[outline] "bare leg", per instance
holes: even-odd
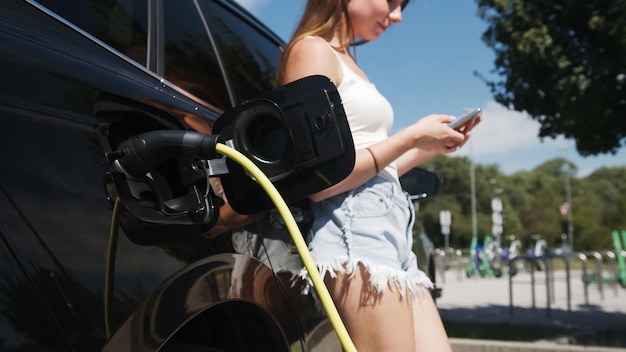
[[[413,304],[413,311],[415,332],[414,332],[416,347],[415,351],[425,352],[432,351],[444,352],[448,351],[452,351],[446,332],[435,304],[429,292],[425,288]]]
[[[359,269],[354,276],[339,273],[336,279],[326,278],[326,283],[349,333],[358,351],[363,352],[371,351],[380,352],[387,351],[392,352],[411,351],[415,349],[413,318],[413,311],[411,307],[411,297],[406,295],[402,297],[398,292],[387,289],[381,294],[374,292],[369,280],[369,273],[359,264]]]

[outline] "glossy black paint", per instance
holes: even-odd
[[[211,96],[193,88],[169,74],[166,57],[153,57],[168,50],[164,43],[143,65],[109,46],[44,6],[33,2],[6,0],[0,9],[0,72],[0,236],[0,350],[67,351],[154,351],[179,344],[209,346],[219,350],[290,350],[290,346],[307,345],[307,333],[324,320],[312,312],[311,302],[289,290],[284,281],[256,259],[234,254],[227,235],[215,241],[199,237],[202,228],[138,226],[136,233],[119,235],[116,250],[114,285],[114,331],[110,339],[105,332],[103,302],[107,252],[115,191],[108,175],[109,167],[103,155],[127,136],[153,129],[187,129],[209,127],[224,108],[272,86],[267,72],[228,71],[233,61],[218,67],[217,77],[225,77],[229,90],[225,99],[211,101]],[[202,11],[218,11],[242,22],[233,27],[253,31],[275,47],[268,57],[277,57],[281,42],[234,3],[226,1],[200,1]],[[241,43],[229,44],[227,31],[208,48],[220,47],[224,62],[232,55],[255,55]],[[265,73],[264,84],[247,85],[245,80]],[[123,112],[106,108],[116,104],[133,106],[133,113]],[[160,21],[151,22],[147,32],[159,34]],[[168,5],[160,1],[149,1],[148,11]],[[155,242],[152,233],[170,236]],[[79,3],[105,4],[97,0]],[[323,336],[335,334],[327,328]]]
[[[151,130],[184,129],[208,133],[223,111],[272,88],[282,41],[231,0],[3,0],[0,12],[0,351],[180,351],[181,345],[194,351],[331,351],[341,349],[329,321],[316,310],[310,296],[303,296],[285,273],[278,273],[249,255],[235,254],[228,235],[210,241],[200,236],[206,227],[144,223],[123,210],[119,219],[125,230],[116,235],[112,230],[113,206],[118,190],[105,155],[129,137]],[[105,284],[113,287],[110,337],[105,328]],[[289,262],[297,253],[279,251],[280,259],[269,254],[268,263]],[[272,237],[273,225],[265,224],[263,236]],[[107,265],[107,248],[113,247],[114,261]]]
[[[291,320],[291,315],[298,307],[291,306],[290,302],[284,299],[283,294],[290,289],[283,285],[282,281],[274,279],[272,271],[265,265],[248,257],[236,254],[224,254],[210,257],[187,266],[183,272],[179,272],[168,280],[139,305],[121,327],[114,338],[104,347],[103,351],[151,351],[156,346],[160,346],[171,336],[184,326],[184,333],[195,336],[193,340],[177,337],[187,343],[208,346],[227,351],[289,351],[289,338],[292,342],[300,333]],[[196,318],[193,324],[186,324]],[[284,331],[281,326],[290,328]]]

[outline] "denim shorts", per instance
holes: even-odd
[[[234,229],[232,232],[232,241],[235,252],[255,258],[272,268],[277,272],[289,271],[295,275],[299,273],[303,266],[302,261],[290,235],[286,228],[276,226],[266,217],[261,220],[240,229]]]
[[[412,298],[424,288],[432,288],[432,283],[426,274],[418,269],[416,256],[412,249],[413,240],[414,206],[407,193],[402,190],[398,182],[392,182],[377,176],[358,188],[316,203],[312,203],[313,225],[307,236],[308,248],[323,277],[328,274],[333,278],[337,273],[352,274],[357,272],[359,263],[370,273],[370,282],[380,293],[388,287],[397,289],[401,295],[410,291]],[[306,277],[306,273],[303,269],[301,276]]]

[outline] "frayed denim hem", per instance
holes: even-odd
[[[391,268],[387,266],[374,264],[366,260],[359,260],[343,258],[338,258],[329,263],[318,263],[317,266],[322,278],[328,274],[330,278],[337,278],[337,274],[347,274],[351,280],[356,274],[360,263],[370,275],[369,282],[377,293],[381,294],[388,288],[398,291],[403,299],[408,292],[414,302],[419,296],[419,295],[434,287],[433,283],[424,272],[418,271],[417,277],[413,277],[407,272]],[[303,290],[303,294],[308,294],[313,289],[314,291],[313,283],[306,268],[304,268],[300,271],[299,275],[306,283]]]

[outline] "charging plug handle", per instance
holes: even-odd
[[[158,130],[137,135],[125,141],[114,151],[106,155],[107,159],[112,162],[116,169],[132,179],[139,179],[169,158],[183,156],[190,156],[208,160],[218,158],[216,147],[217,143],[221,142],[221,135],[211,135],[197,132],[177,130]]]

